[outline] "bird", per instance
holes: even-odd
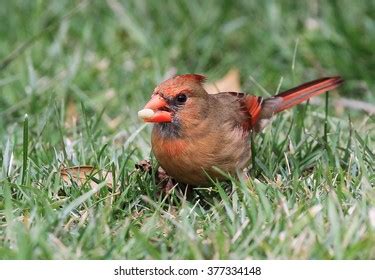
[[[154,90],[150,99],[138,115],[145,123],[154,123],[151,135],[152,152],[160,165],[166,172],[178,182],[194,186],[204,186],[216,181],[227,181],[227,174],[235,176],[250,164],[251,156],[250,134],[261,132],[274,115],[305,101],[314,96],[330,91],[342,84],[343,80],[340,76],[325,77],[308,82],[270,97],[266,98],[240,92],[222,92],[215,94],[208,94],[204,88],[205,76],[198,74],[185,74],[175,76],[159,84]]]

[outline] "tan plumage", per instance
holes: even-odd
[[[251,156],[249,136],[252,131],[260,131],[264,125],[274,114],[304,101],[315,95],[325,92],[338,86],[342,81],[340,77],[325,78],[305,84],[267,99],[241,93],[227,92],[211,95],[207,94],[202,85],[204,77],[200,75],[188,74],[174,77],[160,84],[154,91],[152,98],[145,108],[154,110],[155,114],[144,121],[155,122],[152,134],[152,149],[158,161],[168,174],[180,182],[193,185],[203,185],[209,182],[208,174],[211,178],[222,180],[223,176],[215,170],[215,167],[226,173],[234,174],[248,165]]]

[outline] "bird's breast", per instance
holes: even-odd
[[[160,164],[170,176],[174,177],[177,181],[193,185],[202,185],[209,182],[207,175],[214,178],[222,179],[222,175],[215,170],[215,167],[225,172],[233,174],[239,169],[243,169],[250,158],[250,150],[248,136],[248,131],[243,131],[241,127],[228,129],[223,123],[221,129],[213,127],[207,127],[204,132],[194,136],[187,134],[176,137],[166,137],[160,133],[159,129],[153,129],[152,138],[152,147],[154,155]]]

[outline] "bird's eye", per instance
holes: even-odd
[[[183,93],[179,94],[176,98],[177,102],[180,103],[185,103],[187,100],[187,95]]]

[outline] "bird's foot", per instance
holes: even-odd
[[[160,192],[166,194],[170,192],[174,187],[177,183],[171,176],[169,176],[163,168],[159,166],[155,173],[155,180],[156,184],[160,186]],[[135,164],[135,167],[138,171],[152,175],[153,173],[153,167],[150,161],[148,160],[142,160]]]

